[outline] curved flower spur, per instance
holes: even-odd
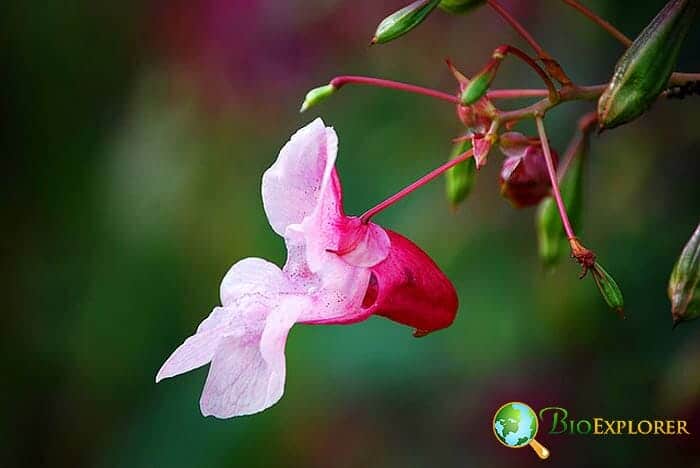
[[[368,221],[372,216],[446,170],[441,168],[359,217],[349,217],[343,212],[341,184],[334,166],[337,150],[337,137],[334,130],[317,119],[294,135],[281,151],[276,161],[263,175],[262,194],[265,211],[273,230],[284,238],[289,253],[283,269],[261,258],[246,258],[233,265],[222,281],[220,289],[221,303],[169,357],[156,376],[157,382],[211,363],[200,403],[202,414],[225,418],[259,412],[275,404],[283,395],[285,378],[285,345],[289,330],[295,323],[314,324],[348,324],[361,321],[375,314],[415,328],[416,337],[451,325],[458,306],[457,295],[450,281],[421,249],[404,237]]]

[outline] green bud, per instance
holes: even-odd
[[[672,310],[672,316],[674,324],[684,321],[696,318],[700,315],[700,288],[697,287],[700,283],[700,223],[683,249],[679,258],[675,265],[670,277],[668,288],[668,295],[671,302]]]
[[[564,253],[570,249],[559,215],[555,201],[552,197],[547,197],[540,203],[536,215],[536,226],[539,256],[545,267],[552,267],[559,261]],[[571,222],[575,230],[579,226],[582,215],[583,185],[583,179],[586,144],[583,140],[578,153],[574,157],[560,185],[560,191]]]
[[[386,43],[403,35],[421,23],[439,4],[441,0],[418,0],[399,10],[384,19],[379,25],[372,40],[372,44],[379,43]]]
[[[566,248],[566,235],[562,236],[563,228],[557,210],[555,200],[551,197],[547,197],[541,201],[536,212],[535,223],[537,236],[539,257],[544,266],[548,268],[554,266],[560,259]]]
[[[493,57],[483,70],[476,75],[475,75],[462,92],[460,99],[463,105],[471,105],[475,103],[486,94],[496,74],[503,56],[499,53],[497,56]]]
[[[476,163],[473,157],[468,159],[451,168],[445,173],[446,181],[446,196],[451,205],[455,207],[465,200],[471,191],[474,185],[476,177]],[[453,147],[449,160],[453,159],[467,151],[471,148],[471,139],[456,143]]]
[[[591,270],[594,279],[597,286],[607,305],[622,317],[624,309],[624,302],[622,292],[615,281],[600,264],[596,262]]]
[[[300,112],[304,112],[311,107],[323,101],[333,94],[337,89],[333,85],[330,84],[318,87],[311,90],[307,93],[300,109]]]
[[[643,114],[653,103],[665,88],[676,64],[680,49],[697,8],[698,0],[671,0],[665,6],[635,40],[618,62],[609,85],[601,96],[598,103],[598,117],[601,128],[612,128],[631,121]]]
[[[456,14],[460,14],[467,13],[486,3],[486,0],[443,0],[439,2],[439,7],[443,10],[449,13]]]

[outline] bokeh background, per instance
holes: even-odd
[[[296,326],[289,337],[287,392],[279,404],[257,416],[221,421],[199,415],[198,400],[207,368],[155,385],[154,374],[167,356],[218,303],[218,283],[231,264],[249,255],[284,262],[285,248],[266,223],[259,194],[260,176],[292,133],[319,114],[340,133],[339,165],[349,213],[361,212],[444,161],[459,127],[451,105],[393,91],[349,87],[306,115],[296,111],[306,91],[340,73],[382,76],[452,91],[455,85],[442,60],[449,56],[467,73],[478,71],[496,45],[523,42],[487,7],[465,18],[438,13],[402,40],[371,48],[366,46],[378,21],[406,1],[291,0],[277,3],[236,0],[113,2],[25,0],[5,4],[1,20],[2,96],[2,278],[0,460],[1,466],[140,467],[270,467],[538,466],[534,454],[499,446],[490,429],[494,411],[506,401],[523,400],[535,407],[566,406],[573,417],[687,418],[694,436],[679,438],[605,438],[539,435],[557,466],[700,466],[700,322],[672,329],[665,287],[673,263],[698,220],[700,98],[659,102],[652,113],[627,126],[594,139],[588,172],[583,237],[625,289],[628,319],[622,321],[606,308],[591,280],[577,281],[578,268],[568,261],[547,275],[537,262],[532,210],[515,211],[497,195],[498,154],[479,175],[474,193],[458,212],[450,212],[438,180],[379,216],[379,222],[409,236],[430,253],[456,284],[461,303],[456,323],[448,329],[419,340],[407,328],[377,317],[353,326]],[[505,2],[581,84],[606,82],[622,48],[609,36],[558,1]],[[665,2],[606,2],[584,2],[633,37]],[[563,151],[577,117],[593,104],[561,105],[546,120],[554,146]],[[535,76],[518,62],[509,60],[502,68],[497,86],[540,86]],[[695,27],[684,46],[680,69],[700,71],[699,30]]]

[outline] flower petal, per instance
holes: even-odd
[[[507,157],[515,157],[519,158],[523,156],[527,150],[532,144],[531,139],[519,132],[503,132],[499,137],[499,147],[502,153]]]
[[[162,366],[156,377],[156,382],[184,373],[202,366],[210,362],[213,357],[220,340],[225,331],[226,327],[221,324],[221,317],[226,313],[226,309],[217,306],[212,312],[209,317],[201,323],[196,333],[185,340],[171,355]]]
[[[333,168],[337,152],[337,137],[333,129],[324,125],[323,121],[319,118],[297,132],[283,148],[274,164],[264,173],[262,181],[262,193],[264,208],[273,230],[283,237],[288,225],[301,223],[314,209],[318,200],[318,193]]]
[[[328,257],[317,272],[311,272],[306,261],[307,256],[305,243],[296,241],[292,238],[287,238],[288,256],[284,271],[298,288],[306,292],[312,301],[312,306],[304,309],[298,319],[299,323],[314,324],[345,324],[354,323],[368,318],[371,313],[361,307],[362,300],[368,285],[370,273],[369,269],[354,267],[335,254],[327,253]]]
[[[390,240],[384,229],[373,223],[362,223],[360,219],[355,217],[351,218],[346,217],[344,225],[339,230],[340,237],[337,246],[334,250],[342,259],[353,266],[362,267],[371,267],[381,262],[387,257],[390,247]]]
[[[384,316],[390,319],[416,328],[414,336],[423,336],[429,332],[449,326],[454,320],[458,305],[457,294],[451,282],[425,252],[409,240],[393,231],[387,230],[391,243],[391,249],[389,255],[385,261],[372,268],[372,276],[362,305],[368,312]]]
[[[476,162],[477,169],[479,169],[485,165],[487,161],[487,157],[491,149],[492,143],[488,138],[479,136],[480,137],[474,136],[472,139],[472,144],[474,151],[473,156]]]
[[[263,327],[255,329],[246,328],[245,332],[228,335],[223,337],[212,361],[200,402],[200,408],[203,415],[212,415],[218,418],[224,418],[257,413],[275,404],[283,395],[286,369],[284,350],[288,333],[302,310],[308,306],[308,300],[300,296],[289,296],[270,313]]]
[[[223,306],[235,306],[242,309],[248,309],[251,302],[259,302],[269,306],[277,301],[280,294],[284,292],[291,292],[293,286],[278,266],[264,259],[251,257],[241,260],[232,266],[223,278],[220,287],[220,296]]]

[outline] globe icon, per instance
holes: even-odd
[[[533,410],[525,404],[517,402],[512,402],[504,405],[497,411],[493,421],[495,435],[502,443],[509,447],[518,448],[528,444],[536,435],[538,428],[537,416]]]
[[[519,402],[510,402],[500,407],[495,414],[493,421],[493,430],[496,437],[503,445],[512,448],[519,448],[529,444],[541,459],[546,459],[549,455],[549,451],[535,440],[538,429],[538,421],[537,416],[533,409],[526,404]]]

